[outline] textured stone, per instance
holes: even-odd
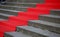
[[[5,9],[15,10],[20,11],[26,11],[28,7],[24,7],[20,6],[22,7],[18,6],[11,6],[5,5],[1,5],[0,8]]]
[[[53,9],[55,10],[51,10],[50,14],[60,16],[60,10],[58,9]]]
[[[32,27],[40,28],[44,30],[47,30],[52,31],[56,33],[60,33],[60,24],[50,22],[39,20],[30,20],[28,23],[29,26],[34,26]]]
[[[37,3],[26,3],[14,2],[7,2],[6,6],[7,5],[14,6],[18,6],[29,7],[35,7]]]
[[[18,32],[22,32],[28,35],[30,35],[38,37],[60,37],[60,35],[49,31],[48,30],[44,30],[37,28],[30,26],[18,26],[17,29]]]
[[[50,15],[41,15],[40,18],[40,20],[49,21],[50,22],[59,23],[60,25],[60,16]]]
[[[4,37],[33,37],[28,35],[27,35],[20,32],[5,32],[5,33]]]
[[[0,13],[8,14],[9,16],[9,14],[12,15],[16,15],[19,14],[17,13],[21,11],[18,11],[14,10],[2,9],[0,7]]]
[[[9,16],[14,16],[12,15],[11,15],[0,13],[0,18],[4,19],[8,19]]]

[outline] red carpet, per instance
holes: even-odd
[[[45,3],[43,4],[38,4],[40,3],[36,4],[36,7],[34,8],[28,8],[26,12],[18,12],[18,15],[16,16],[9,16],[9,17],[8,21],[2,21],[4,20],[0,21],[0,37],[3,37],[4,33],[4,32],[11,31],[15,31],[17,26],[27,26],[28,24],[28,20],[38,20],[39,19],[39,15],[50,14],[50,10],[53,9],[60,9],[60,0],[45,0]]]

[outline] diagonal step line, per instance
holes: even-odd
[[[2,6],[11,7],[22,8],[28,8],[30,7],[19,6],[14,6],[4,5],[0,5]]]
[[[17,4],[38,4],[36,3],[24,3],[16,2],[18,3],[14,2],[8,2],[6,3]]]
[[[51,37],[59,37],[60,35],[49,31],[47,30],[43,30],[39,28],[37,28],[30,26],[19,26],[17,27],[22,28],[33,32],[38,33],[44,35]]]
[[[50,15],[39,15],[42,16],[49,17],[56,18],[60,18],[60,16]]]
[[[7,20],[5,19],[1,19],[0,17],[0,20]]]
[[[60,11],[60,9],[50,9],[53,11]]]
[[[21,36],[28,37],[32,37],[32,36],[24,34],[21,32],[5,32],[5,34],[10,35],[16,37],[21,37],[19,36],[23,37]]]
[[[59,27],[60,29],[60,24],[49,22],[41,20],[29,20],[29,22],[32,22],[42,24],[55,27]]]
[[[14,10],[2,9],[0,8],[0,10],[8,11],[15,12],[23,12],[21,11]]]
[[[7,16],[7,17],[9,16],[13,16],[15,15],[11,15],[0,13],[0,15]]]

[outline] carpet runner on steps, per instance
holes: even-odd
[[[45,3],[60,3],[60,0],[45,0]]]
[[[60,9],[60,3],[52,3],[54,4],[50,3],[46,3],[44,4],[37,4],[36,7],[39,8],[44,7],[42,8],[47,8],[50,9],[48,8],[53,9]]]
[[[43,22],[40,18],[40,20],[31,20],[28,22],[28,26],[17,26],[17,29],[16,30],[17,32],[10,32],[6,32],[4,36],[6,37],[10,36],[8,37],[17,37],[18,34],[18,36],[19,37],[22,37],[20,36],[19,35],[18,31],[19,32],[25,33],[23,34],[25,35],[29,35],[33,37],[60,37],[60,29],[59,31],[60,27],[60,24],[51,22],[48,22],[48,20],[46,21],[43,20]],[[55,17],[57,16],[55,15],[54,13]],[[50,17],[52,17],[51,15]],[[53,16],[53,18],[54,18],[54,17]],[[57,20],[57,19],[56,18],[56,20]],[[16,34],[16,35],[15,36],[15,34]]]
[[[41,36],[41,37],[47,37],[48,36],[48,37],[60,37],[58,33],[60,33],[60,31],[59,30],[56,31],[54,28],[54,27],[52,27],[54,30],[52,30],[51,29],[49,30],[50,27],[52,26],[49,27],[48,29],[46,28],[46,30],[49,30],[48,32],[47,31],[45,32],[45,30],[42,30],[42,31],[40,30],[41,31],[40,34],[38,35],[37,31],[34,31],[35,28],[27,26],[28,25],[28,20],[44,20],[44,21],[53,22],[53,20],[52,21],[48,20],[48,18],[47,18],[47,20],[46,20],[46,17],[49,17],[47,16],[45,17],[45,15],[50,14],[50,12],[53,14],[54,14],[54,17],[52,16],[51,17],[49,16],[51,18],[53,17],[54,20],[58,20],[58,18],[57,19],[54,19],[56,17],[55,14],[58,15],[59,14],[53,13],[51,12],[52,9],[60,9],[60,0],[49,0],[49,1],[48,0],[45,0],[45,3],[44,4],[40,4],[38,3],[38,4],[37,3],[35,8],[28,8],[26,12],[19,12],[17,13],[17,16],[7,16],[8,17],[8,20],[7,21],[6,20],[2,20],[0,22],[1,25],[0,26],[2,27],[0,28],[0,36],[3,37],[3,35],[4,35],[4,37],[17,37],[18,36],[18,37],[24,37],[24,36],[20,36],[18,35],[16,36],[14,35],[14,33],[9,33],[10,31],[15,31],[17,26],[24,26],[24,27],[22,27],[22,29],[21,29],[23,33],[23,32],[26,33],[26,32],[23,31],[27,30],[25,27],[27,26],[27,28],[32,28],[33,30],[30,29],[30,30],[28,29],[28,31],[27,31],[28,32],[28,31],[33,31],[32,35],[33,34],[33,37],[40,37]],[[4,35],[4,32],[8,32],[8,33],[5,33],[5,35]],[[60,21],[57,21],[58,23],[60,23]],[[22,30],[23,29],[25,28],[25,30]],[[43,31],[44,33],[41,33]],[[15,33],[16,34],[17,33],[18,34],[18,32]],[[37,33],[37,34],[34,34],[34,33]],[[47,33],[50,35],[47,35]],[[25,35],[25,34],[22,34],[22,35]],[[60,10],[59,11],[58,13],[60,12]],[[8,12],[7,14],[9,14]],[[54,22],[55,24],[56,22]],[[19,27],[20,29],[21,27]],[[59,27],[57,29],[59,28],[60,29]],[[30,2],[32,2],[30,1]],[[1,17],[1,18],[3,18]],[[36,25],[38,27],[37,25]],[[51,31],[53,31],[51,32]],[[54,33],[54,32],[56,32]],[[40,34],[42,34],[40,35]],[[37,35],[35,36],[35,35]],[[2,13],[2,12],[1,12]],[[12,13],[11,13],[12,14]],[[42,16],[43,15],[43,16]],[[58,17],[58,16],[57,16]],[[4,17],[5,18],[5,17]],[[44,18],[45,17],[45,18]],[[44,23],[44,22],[43,22]],[[31,24],[31,23],[30,23]],[[50,23],[49,23],[50,24]],[[42,26],[43,27],[43,26]],[[48,27],[48,26],[47,26]],[[2,30],[3,29],[3,30]],[[18,29],[19,30],[19,29]],[[47,33],[46,32],[47,32]],[[53,32],[53,33],[52,33]],[[28,34],[28,33],[27,34]],[[45,33],[45,34],[44,34]],[[29,36],[28,37],[29,37]],[[31,37],[32,37],[32,36]]]

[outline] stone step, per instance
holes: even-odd
[[[9,16],[14,16],[12,15],[11,15],[0,13],[0,18],[4,19],[8,19]]]
[[[4,37],[32,37],[32,36],[24,34],[21,32],[5,32],[5,33]]]
[[[6,20],[1,18],[0,17],[0,21],[2,20]]]
[[[21,6],[32,7],[36,7],[36,4],[38,3],[25,3],[13,2],[7,2],[6,6],[7,5],[16,6]]]
[[[15,2],[26,3],[44,3],[46,1],[44,0],[16,0],[13,2],[17,1]]]
[[[60,24],[50,22],[39,20],[29,20],[28,25],[31,26],[38,28],[40,28],[44,30],[48,30],[56,33],[60,33]]]
[[[53,15],[55,15],[60,16],[60,10],[59,9],[57,10],[58,9],[53,9],[53,11],[52,9],[50,13]]]
[[[60,16],[50,15],[41,15],[40,18],[40,20],[49,21],[50,22],[59,23],[60,25]]]
[[[19,11],[20,13],[20,11],[13,10],[3,9],[2,9],[0,7],[0,13],[8,14],[13,15],[17,15]]]
[[[14,6],[2,5],[0,5],[0,8],[4,9],[8,9],[20,11],[25,11],[28,10],[26,9],[30,7],[24,7]]]
[[[37,28],[30,26],[18,26],[17,29],[18,32],[23,32],[25,34],[30,35],[34,37],[60,37],[60,34],[58,34],[51,32],[47,30],[43,30],[39,28]]]

